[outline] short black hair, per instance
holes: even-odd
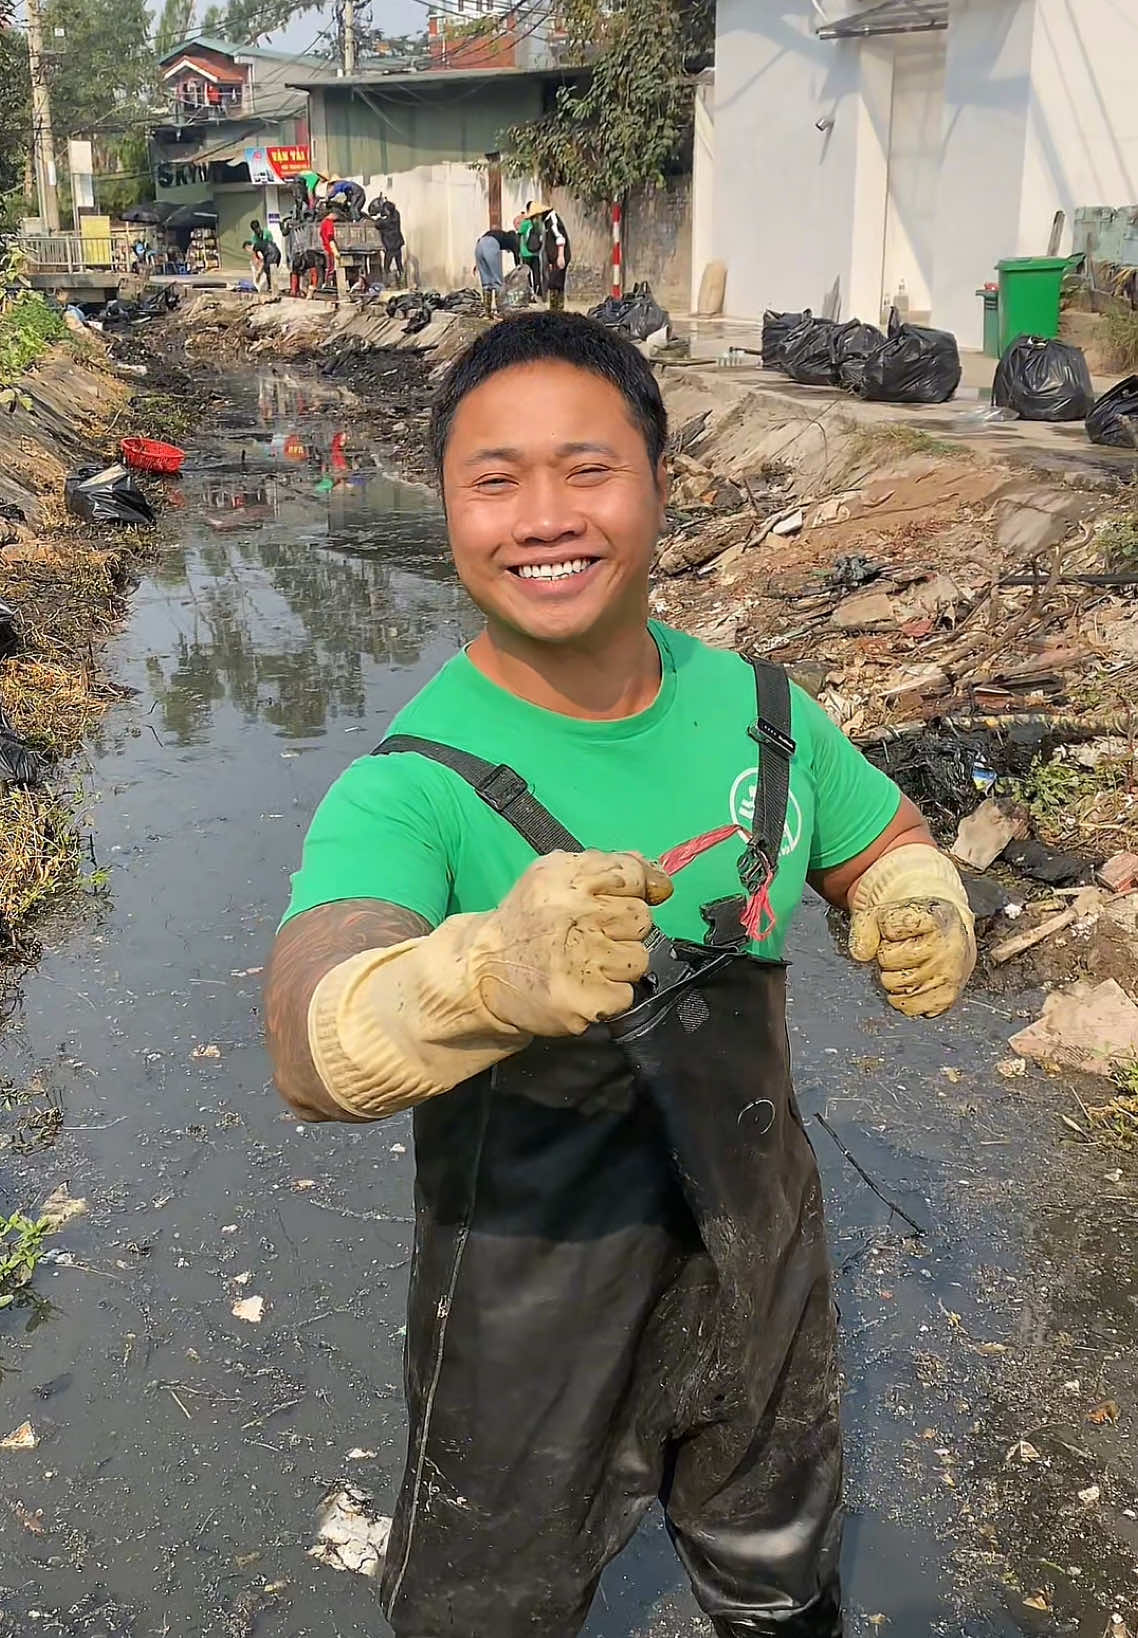
[[[652,367],[628,339],[597,321],[574,313],[545,311],[508,317],[480,334],[450,366],[433,405],[430,426],[430,446],[439,480],[455,414],[464,398],[497,373],[508,368],[549,361],[567,363],[601,377],[620,391],[633,421],[643,435],[650,460],[654,468],[664,454],[667,438],[667,415]]]

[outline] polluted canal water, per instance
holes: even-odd
[[[0,1437],[29,1420],[36,1447],[0,1452],[0,1635],[384,1635],[375,1582],[312,1558],[322,1498],[349,1483],[389,1514],[403,1465],[401,1355],[411,1230],[413,1157],[408,1117],[372,1127],[298,1125],[273,1092],[261,1040],[261,974],[311,811],[339,771],[380,740],[393,714],[479,625],[452,571],[436,499],[376,464],[354,409],[302,377],[273,372],[234,384],[220,421],[198,441],[162,527],[167,546],[136,594],[129,624],[104,661],[138,696],[111,712],[88,756],[94,853],[108,884],[83,910],[46,929],[46,951],[3,1041],[4,1075],[56,1102],[64,1117],[51,1146],[8,1161],[1,1206],[31,1205],[62,1182],[88,1202],[0,1322]],[[930,1024],[899,1020],[842,952],[818,905],[805,905],[793,947],[791,1033],[800,1099],[824,1171],[844,1337],[850,1516],[846,1551],[851,1632],[991,1638],[1064,1630],[1098,1638],[1115,1607],[1132,1616],[1136,1596],[1133,1445],[1134,1191],[1107,1150],[1065,1152],[1052,1110],[994,1070],[1019,1019],[1014,1004],[972,995],[953,1017]],[[706,1632],[657,1518],[604,1577],[586,1631],[590,1638],[671,1638]],[[855,1157],[899,1213],[869,1187],[842,1149]]]

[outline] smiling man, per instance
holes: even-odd
[[[417,1221],[405,1357],[410,1441],[382,1590],[398,1638],[569,1638],[580,1630],[602,1571],[658,1497],[676,1550],[719,1638],[833,1638],[842,1631],[838,1579],[840,1460],[833,1310],[818,1177],[790,1087],[782,948],[805,884],[852,913],[851,953],[876,965],[894,1007],[932,1017],[956,1000],[975,961],[971,916],[957,871],[935,848],[918,813],[783,673],[707,647],[648,619],[648,571],[664,521],[666,416],[651,368],[629,344],[586,318],[546,313],[507,320],[482,336],[452,367],[433,411],[433,438],[456,567],[486,627],[399,715],[389,739],[339,779],[313,820],[267,981],[268,1034],[281,1094],[306,1119],[372,1121],[414,1107]]]

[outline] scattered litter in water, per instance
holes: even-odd
[[[319,1517],[318,1540],[309,1550],[309,1555],[325,1565],[371,1578],[378,1577],[382,1569],[392,1526],[391,1518],[376,1512],[371,1494],[353,1485],[344,1485],[328,1492],[322,1502]]]
[[[12,1452],[36,1449],[39,1443],[39,1439],[29,1419],[0,1441],[0,1450]]]
[[[263,1318],[265,1307],[265,1299],[259,1295],[237,1300],[232,1306],[231,1311],[234,1317],[251,1324],[260,1324]]]
[[[56,1233],[75,1218],[86,1213],[88,1209],[87,1200],[82,1197],[71,1197],[67,1184],[61,1184],[48,1196],[40,1209],[39,1218],[47,1226],[48,1232]]]

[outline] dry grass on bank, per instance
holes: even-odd
[[[80,835],[72,802],[47,790],[9,789],[0,795],[0,954],[7,944],[16,947],[24,924],[51,900],[81,884],[83,873]]]
[[[20,635],[19,651],[0,664],[0,714],[14,733],[52,764],[75,754],[116,697],[113,685],[99,675],[98,650],[124,614],[128,591],[151,545],[148,537],[136,531],[122,532],[109,541],[95,539],[48,496],[46,528],[42,516],[35,540],[7,550],[0,559],[0,599],[17,611]],[[79,803],[66,780],[64,790],[0,788],[0,957],[26,949],[28,924],[55,898],[80,886],[84,879],[83,847]]]
[[[109,701],[94,691],[87,672],[33,659],[13,659],[0,668],[0,708],[13,732],[35,749],[54,759],[74,754],[106,710]]]

